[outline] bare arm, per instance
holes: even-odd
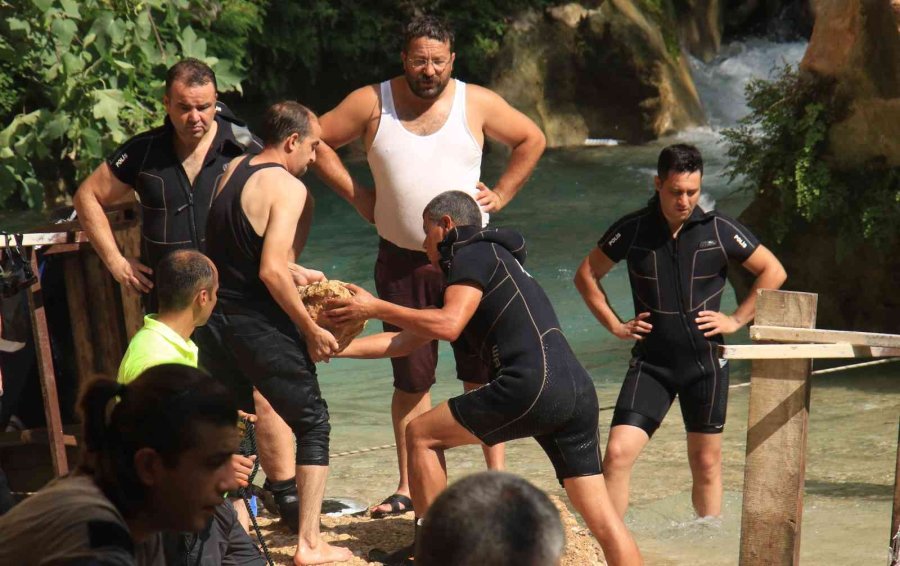
[[[372,85],[356,90],[346,97],[337,107],[320,117],[319,122],[322,129],[321,137],[324,144],[319,145],[317,161],[312,166],[313,171],[335,192],[355,207],[359,214],[370,223],[374,222],[374,211],[375,195],[374,191],[363,186],[354,180],[341,161],[335,150],[365,135],[366,129],[379,105],[377,92]]]
[[[444,307],[437,309],[412,309],[377,299],[360,287],[353,285],[347,285],[355,294],[351,299],[337,299],[332,301],[334,308],[321,314],[338,325],[357,320],[373,318],[382,320],[427,339],[456,340],[475,312],[483,294],[481,288],[467,284],[455,284],[448,287],[444,294]]]
[[[350,174],[335,151],[326,142],[317,147],[317,158],[312,168],[319,178],[335,192],[354,207],[360,215],[369,223],[374,223],[375,191],[365,187],[356,181]]]
[[[764,246],[760,245],[742,265],[746,269],[757,276],[747,296],[732,315],[714,311],[701,311],[695,321],[699,324],[698,328],[705,331],[704,336],[709,337],[719,334],[731,334],[755,318],[755,306],[757,298],[757,289],[779,289],[788,276],[782,265],[772,252]]]
[[[118,180],[112,173],[108,165],[104,162],[93,171],[78,188],[73,201],[81,225],[97,253],[117,282],[136,291],[147,293],[153,287],[153,283],[147,276],[152,274],[152,270],[139,262],[136,258],[125,258],[118,248],[109,222],[103,209],[103,205],[109,205],[124,199],[134,188]]]
[[[355,339],[342,351],[334,357],[370,359],[393,357],[404,357],[431,340],[427,337],[423,337],[404,330],[400,332],[385,332]]]
[[[479,183],[478,201],[487,212],[498,212],[511,201],[523,186],[534,169],[546,146],[545,136],[533,121],[507,103],[502,97],[491,91],[482,87],[472,86],[472,100],[476,103],[483,117],[483,130],[488,137],[509,146],[512,150],[505,170],[492,190],[485,185]]]
[[[273,170],[272,174],[268,176],[271,180],[270,190],[272,195],[265,232],[260,263],[259,277],[278,304],[305,336],[313,362],[326,361],[338,348],[337,342],[329,332],[316,325],[303,305],[296,288],[291,271],[288,266],[292,262],[297,224],[302,214],[306,195],[306,190],[301,183],[284,170]]]
[[[609,304],[607,298],[600,281],[612,268],[615,264],[603,251],[595,247],[581,264],[574,278],[575,285],[589,309],[601,324],[614,335],[622,339],[640,339],[652,330],[652,325],[645,320],[650,316],[650,312],[640,313],[633,319],[623,323]]]

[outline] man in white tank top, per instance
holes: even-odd
[[[419,308],[435,305],[442,295],[442,273],[430,264],[423,248],[422,215],[426,204],[436,195],[452,189],[469,192],[482,207],[485,225],[489,214],[499,212],[521,189],[545,149],[545,139],[538,126],[492,91],[451,78],[454,60],[452,31],[436,17],[416,17],[406,27],[402,53],[403,75],[353,91],[336,108],[321,117],[322,141],[335,149],[362,137],[375,183],[374,194],[359,187],[331,152],[326,152],[314,168],[321,178],[356,207],[362,216],[375,224],[381,240],[375,270],[376,287],[381,298],[404,306]],[[438,347],[434,341],[405,358],[393,359],[394,390],[391,411],[397,445],[400,480],[396,492],[373,510],[373,517],[410,511],[405,433],[408,423],[431,408],[429,389],[434,382]],[[480,181],[482,150],[485,136],[509,146],[511,153],[505,170],[492,189]],[[456,359],[459,373],[472,376],[464,381],[466,390],[477,388],[489,380],[489,370],[479,359]],[[503,446],[483,447],[489,468],[503,468]]]

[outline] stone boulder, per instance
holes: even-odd
[[[831,128],[829,135],[830,152],[839,168],[853,168],[874,160],[883,161],[893,167],[900,166],[900,36],[890,3],[886,0],[814,0],[816,24],[806,53],[801,63],[802,70],[835,79],[836,83],[836,95],[850,101],[849,117]]]
[[[529,11],[519,16],[505,36],[496,64],[490,87],[532,118],[544,130],[550,147],[582,145],[586,138],[612,138],[638,143],[705,123],[705,116],[673,23],[665,21],[664,14],[652,14],[639,8],[640,0],[608,0],[598,6],[575,3],[550,8],[543,12]]]
[[[810,42],[801,64],[801,70],[834,80],[835,95],[848,104],[847,116],[829,128],[827,159],[834,170],[850,174],[870,166],[888,174],[887,168],[900,167],[900,37],[889,0],[813,0],[817,18]],[[825,222],[809,223],[797,217],[780,243],[773,240],[769,219],[777,215],[779,204],[775,199],[758,196],[739,218],[756,232],[781,260],[789,274],[785,289],[819,293],[818,327],[825,328],[897,333],[897,320],[900,315],[900,299],[896,292],[896,274],[900,272],[900,249],[880,248],[872,244],[849,242]],[[738,296],[743,296],[751,283],[743,270],[731,270]]]
[[[684,46],[692,55],[705,62],[710,62],[719,52],[721,45],[724,26],[721,2],[717,0],[683,0],[677,3],[675,9],[677,20],[679,35]]]

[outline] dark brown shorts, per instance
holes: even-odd
[[[438,268],[431,265],[425,253],[399,247],[380,238],[378,258],[375,265],[374,276],[377,292],[381,299],[403,306],[418,309],[437,306],[441,303],[444,287],[444,276]],[[409,394],[428,391],[435,381],[435,371],[438,357],[436,340],[416,350],[407,357],[391,359],[394,377],[394,387]],[[487,383],[491,377],[490,368],[477,359],[457,360],[457,373],[460,378],[473,383]],[[384,322],[384,331],[399,331],[398,327]]]

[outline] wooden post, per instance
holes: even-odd
[[[898,429],[898,445],[895,474],[894,496],[893,501],[893,511],[889,543],[891,550],[891,566],[900,566],[900,429]]]
[[[131,290],[127,290],[122,287],[117,286],[121,300],[126,345],[143,325],[144,310],[141,299],[141,294]],[[116,241],[125,257],[141,258],[141,229],[139,224],[135,222],[129,227],[114,231]]]
[[[68,465],[56,384],[56,380],[52,357],[49,332],[44,307],[40,279],[26,291],[32,319],[33,332],[42,392],[52,462],[57,477],[68,473]],[[31,264],[34,275],[40,274],[36,251],[31,249]]]
[[[740,566],[799,565],[799,557],[810,388],[811,360],[807,359],[757,360],[752,363],[741,532]],[[760,325],[811,328],[815,326],[817,299],[816,294],[763,290],[759,292],[756,308],[756,324]]]

